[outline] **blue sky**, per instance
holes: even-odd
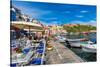
[[[63,24],[72,24],[76,23],[81,24],[88,24],[96,26],[96,6],[90,5],[80,5],[70,4],[66,4],[50,3],[37,2],[21,1],[12,1],[12,3],[15,7],[20,9],[22,13],[28,15],[33,18],[39,20],[41,23],[49,25],[56,24],[58,25]]]

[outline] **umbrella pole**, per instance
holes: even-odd
[[[30,34],[30,25],[29,27],[29,36]]]

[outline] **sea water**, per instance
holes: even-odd
[[[95,62],[97,60],[96,55],[98,53],[91,53],[85,52],[80,48],[70,48],[73,52],[85,61],[90,62]],[[96,43],[96,33],[89,33],[87,36],[87,38],[91,41]],[[79,37],[77,38],[83,37],[85,36],[77,36],[73,35],[75,36],[68,36],[68,37],[72,38],[76,38]],[[84,43],[86,43],[85,41]]]

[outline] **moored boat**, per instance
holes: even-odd
[[[83,43],[81,44],[83,52],[84,51],[85,52],[96,53],[97,49],[97,44],[94,43],[90,41],[86,42],[88,43]]]
[[[67,39],[67,41],[65,42],[70,43],[67,45],[70,45],[72,47],[81,47],[81,44],[80,43],[87,40],[88,39],[82,38],[80,39]]]

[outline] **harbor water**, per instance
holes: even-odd
[[[81,48],[73,47],[71,48],[65,45],[67,44],[65,43],[62,44],[67,47],[71,50],[82,59],[86,62],[95,62],[97,60],[96,57],[96,53],[92,53],[84,52]]]
[[[84,60],[84,61],[89,62],[95,62],[96,60],[96,53],[88,53],[81,50],[83,49],[79,48],[71,48],[72,51]]]
[[[84,60],[84,61],[89,62],[94,62],[97,60],[96,56],[97,58],[97,53],[93,53],[85,52],[80,48],[71,47],[73,48],[68,47],[70,48],[69,49],[73,51],[73,52]],[[90,33],[90,35],[89,33],[87,37],[89,38],[89,40],[96,43],[96,33]],[[77,38],[77,36],[68,36],[71,38]],[[66,43],[63,43],[67,48],[68,46],[66,46]],[[78,37],[80,37],[79,35]],[[81,37],[83,37],[82,35]]]

